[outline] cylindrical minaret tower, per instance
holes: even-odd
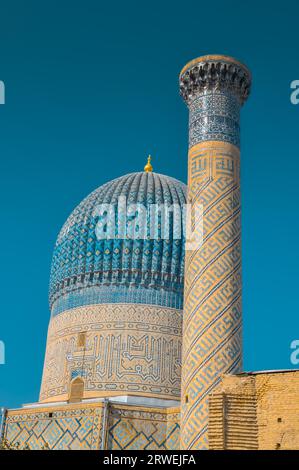
[[[208,449],[208,397],[219,381],[222,374],[240,371],[242,366],[241,272],[240,193],[239,118],[241,106],[248,96],[251,82],[250,73],[246,67],[231,57],[214,55],[201,57],[190,62],[183,69],[180,75],[180,91],[189,109],[188,199],[191,206],[192,226],[196,231],[200,225],[203,234],[202,241],[199,245],[186,252],[184,304],[184,314],[183,345],[181,445],[183,449]],[[194,214],[202,214],[202,221],[198,220]]]

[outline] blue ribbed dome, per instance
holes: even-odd
[[[69,217],[61,230],[55,246],[52,263],[50,285],[50,306],[54,315],[71,308],[90,304],[113,303],[140,303],[182,308],[184,267],[184,240],[181,236],[174,239],[171,226],[169,239],[152,239],[145,237],[141,239],[129,239],[122,237],[111,239],[99,239],[98,234],[99,220],[98,207],[103,204],[118,205],[121,197],[125,197],[128,205],[141,204],[147,208],[152,204],[181,207],[186,203],[186,186],[178,180],[155,173],[139,172],[126,175],[109,182],[98,188],[82,201]]]

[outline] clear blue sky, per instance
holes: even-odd
[[[297,1],[278,2],[204,1],[119,1],[13,1],[0,3],[0,79],[6,84],[6,104],[0,108],[1,201],[2,205],[0,241],[1,259],[0,282],[1,289],[0,338],[6,345],[6,365],[0,366],[0,405],[15,407],[38,399],[49,315],[48,302],[48,282],[52,251],[58,231],[73,208],[91,191],[110,179],[143,168],[147,153],[152,153],[155,170],[186,181],[187,159],[187,110],[178,93],[178,72],[187,61],[203,54],[216,53],[232,55],[246,63],[253,73],[253,91],[242,112],[242,156],[244,323],[244,354],[246,370],[291,368],[289,344],[294,339],[299,339],[298,293],[299,107],[290,104],[290,82],[299,78],[299,49],[298,45],[299,5]]]

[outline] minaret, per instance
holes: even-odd
[[[249,94],[251,78],[250,73],[246,67],[231,57],[215,55],[209,55],[191,61],[182,70],[180,76],[180,92],[189,109],[188,197],[191,208],[192,227],[202,227],[202,242],[186,252],[185,276],[182,377],[182,398],[181,445],[182,449],[208,449],[208,397],[218,383],[222,374],[240,372],[242,367],[242,324],[241,301],[241,239],[239,121],[240,109]],[[202,217],[202,223],[193,215],[200,213]]]

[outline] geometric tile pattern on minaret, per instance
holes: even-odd
[[[249,94],[250,82],[250,74],[243,65],[231,58],[223,56],[205,56],[189,63],[182,71],[180,77],[181,93],[189,108],[188,196],[190,205],[192,228],[195,232],[202,230],[202,240],[198,245],[186,251],[183,330],[181,446],[184,449],[207,449],[208,397],[219,381],[222,374],[241,371],[242,364],[241,270],[240,187],[239,122],[240,107]]]

